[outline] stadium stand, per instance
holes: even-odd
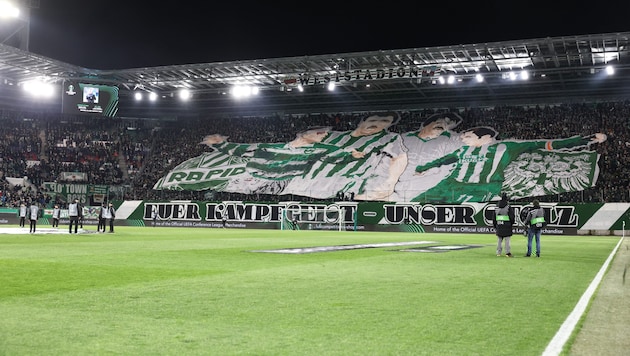
[[[83,173],[91,184],[116,185],[126,187],[124,199],[174,199],[275,201],[279,198],[267,195],[180,191],[156,191],[152,189],[157,180],[176,165],[203,152],[207,148],[199,143],[205,135],[217,133],[227,136],[234,142],[288,142],[300,131],[310,126],[331,126],[336,130],[345,130],[355,125],[362,113],[344,113],[296,116],[282,116],[215,119],[211,118],[182,120],[175,122],[155,122],[128,130],[128,123],[122,120],[110,121],[57,114],[51,115],[3,110],[1,130],[2,170],[3,177],[26,178],[33,185],[21,195],[33,194],[44,181],[64,181],[63,172]],[[604,132],[610,138],[595,149],[602,155],[600,179],[596,186],[585,190],[546,197],[542,200],[564,202],[627,202],[629,198],[628,164],[630,137],[628,131],[630,103],[620,102],[534,106],[510,106],[462,109],[458,112],[464,120],[458,130],[479,126],[489,126],[495,128],[502,138],[526,139],[564,137]],[[419,122],[438,110],[403,112],[400,125],[394,126],[390,130],[401,133],[416,129]],[[4,199],[3,204],[13,206],[21,199]],[[3,178],[3,191],[11,191],[7,181]]]
[[[198,144],[205,135],[217,133],[229,136],[229,142],[246,143],[288,142],[306,127],[325,125],[340,131],[353,129],[366,112],[397,110],[403,119],[389,130],[400,133],[416,130],[423,119],[436,112],[457,111],[464,120],[457,130],[484,125],[497,129],[500,138],[528,139],[565,137],[605,132],[609,139],[595,148],[601,155],[599,180],[594,188],[540,199],[559,202],[624,202],[629,200],[627,172],[628,128],[628,62],[630,47],[630,33],[608,33],[452,46],[217,63],[206,63],[105,71],[78,67],[0,43],[0,91],[3,204],[10,204],[9,193],[25,195],[42,194],[42,182],[84,181],[118,187],[112,191],[117,199],[277,200],[268,194],[152,190],[156,180],[182,161],[204,152],[205,147]],[[84,82],[118,87],[120,94],[120,109],[113,118],[96,114],[64,113],[60,100],[46,101],[24,95],[25,82],[42,78],[55,85]],[[231,86],[244,78],[261,89],[262,98],[236,102],[228,95]],[[132,98],[137,93],[160,93],[159,103],[137,104]],[[194,100],[187,105],[176,101],[184,80]],[[530,81],[519,81],[517,68],[528,72]],[[324,86],[332,82],[336,85],[335,95],[329,94]],[[606,76],[609,65],[616,67],[615,75]],[[455,79],[453,85],[440,83],[451,76]],[[476,84],[477,75],[484,75],[484,81]],[[16,179],[22,183],[16,191]]]

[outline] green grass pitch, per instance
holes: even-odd
[[[497,257],[495,235],[342,232],[132,227],[116,227],[115,234],[0,234],[0,355],[102,355],[106,354],[153,355],[541,355],[620,239],[613,236],[542,236],[542,258],[524,258],[526,239],[516,234],[511,241],[514,258]],[[253,251],[326,246],[343,248],[337,250],[306,253],[278,253]]]

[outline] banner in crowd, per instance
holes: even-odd
[[[477,233],[494,234],[492,220],[496,203],[432,204],[375,202],[357,202],[341,201],[330,203],[314,203],[292,202],[264,203],[231,201],[219,202],[197,201],[126,201],[117,208],[117,225],[207,228],[221,228],[225,227],[244,229],[281,229],[283,225],[295,222],[301,230],[388,231],[394,232]],[[621,230],[630,215],[630,203],[583,204],[541,203],[547,223],[544,233],[556,235],[576,235],[582,230],[584,234]],[[521,211],[531,208],[531,203],[513,201],[511,205],[517,219],[513,227],[514,234],[523,233],[525,223],[521,218]]]
[[[80,204],[84,205],[89,204],[91,201],[95,203],[101,203],[107,199],[109,192],[109,187],[105,185],[75,184],[77,183],[64,183],[46,182],[42,184],[46,193],[55,196],[60,195],[62,201],[69,202],[78,199]]]
[[[63,181],[72,182],[85,182],[88,180],[87,173],[77,172],[61,172],[59,175],[59,180]]]
[[[268,203],[228,201],[222,202],[194,201],[133,201],[113,202],[116,209],[116,226],[139,226],[205,228],[260,229],[280,229],[295,225],[300,230],[325,230],[468,234],[472,233],[495,234],[492,221],[496,203],[434,204],[373,202],[354,202],[312,203],[290,202]],[[607,235],[625,231],[630,213],[630,203],[601,203],[581,204],[541,203],[547,224],[543,231],[544,235],[574,235],[578,234]],[[513,226],[513,233],[517,236],[523,232],[525,224],[520,213],[532,206],[527,203],[511,202],[516,220]],[[0,209],[0,226],[18,223],[18,208]],[[96,226],[99,206],[83,206],[84,224]],[[67,209],[62,209],[61,224],[68,224]],[[52,209],[45,209],[43,219],[51,219]]]
[[[335,131],[330,127],[317,127],[298,133],[293,141],[285,143],[231,143],[223,136],[217,134],[206,136],[202,143],[208,146],[208,152],[184,161],[158,180],[153,188],[157,190],[184,190],[228,192],[250,194],[295,195],[319,199],[346,198],[359,201],[421,202],[446,203],[485,202],[497,199],[503,192],[514,198],[539,196],[584,190],[595,185],[599,174],[598,161],[600,156],[591,145],[605,141],[606,135],[574,136],[565,138],[533,140],[497,139],[498,132],[490,127],[474,127],[459,132],[454,129],[463,120],[455,113],[442,113],[427,117],[419,130],[400,134],[387,130],[398,119],[398,113],[376,113],[365,118],[352,131]]]

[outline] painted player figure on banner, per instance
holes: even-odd
[[[333,145],[345,152],[352,152],[355,159],[346,164],[337,164],[333,162],[319,161],[314,164],[308,173],[303,176],[291,180],[286,189],[288,193],[322,199],[330,199],[342,194],[346,196],[354,195],[354,200],[386,200],[393,193],[395,184],[407,165],[407,155],[400,134],[390,132],[386,129],[398,122],[400,116],[395,112],[381,112],[368,115],[359,122],[356,129],[349,131],[332,131],[323,139],[322,143]]]
[[[362,157],[362,153],[355,150],[340,150],[338,146],[320,142],[332,131],[330,126],[323,127],[313,127],[298,133],[295,139],[287,143],[259,143],[245,144],[231,143],[230,147],[226,145],[227,136],[211,135],[204,138],[203,144],[210,145],[227,156],[238,154],[245,160],[245,171],[241,174],[231,178],[230,182],[223,190],[248,194],[258,193],[263,194],[289,194],[285,188],[293,178],[305,176],[314,166],[321,163],[344,165]]]
[[[449,175],[455,164],[445,165],[431,169],[422,175],[417,175],[415,170],[417,166],[423,165],[451,153],[460,148],[463,144],[453,129],[462,122],[462,118],[456,113],[452,112],[434,114],[425,119],[420,130],[402,134],[404,146],[407,148],[408,164],[396,184],[394,194],[388,199],[392,201],[405,202],[422,200],[421,195]]]
[[[555,150],[569,148],[588,147],[593,144],[606,141],[606,134],[598,133],[589,137],[575,136],[566,139],[544,140],[496,140],[497,132],[489,127],[476,127],[463,131],[459,137],[464,145],[456,151],[424,165],[416,166],[416,172],[420,175],[425,174],[429,169],[443,165],[456,163],[455,167],[450,175],[437,185],[426,192],[426,200],[433,202],[450,203],[477,202],[486,202],[498,197],[502,189],[504,181],[504,172],[507,166],[522,153],[540,150]]]

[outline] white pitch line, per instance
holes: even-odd
[[[58,228],[44,227],[37,227],[35,233],[30,235],[55,234],[69,234],[68,228],[67,226],[63,227]],[[29,235],[29,227],[28,225],[24,227],[0,227],[0,234],[24,234]],[[92,233],[92,232],[96,233],[96,231],[85,230],[82,228],[78,228],[78,234]]]
[[[542,355],[545,356],[556,356],[560,354],[566,342],[571,335],[581,317],[584,313],[599,284],[600,284],[609,265],[624,239],[623,236],[600,269],[598,273],[593,280],[580,299],[571,313],[564,322],[548,345]]]

